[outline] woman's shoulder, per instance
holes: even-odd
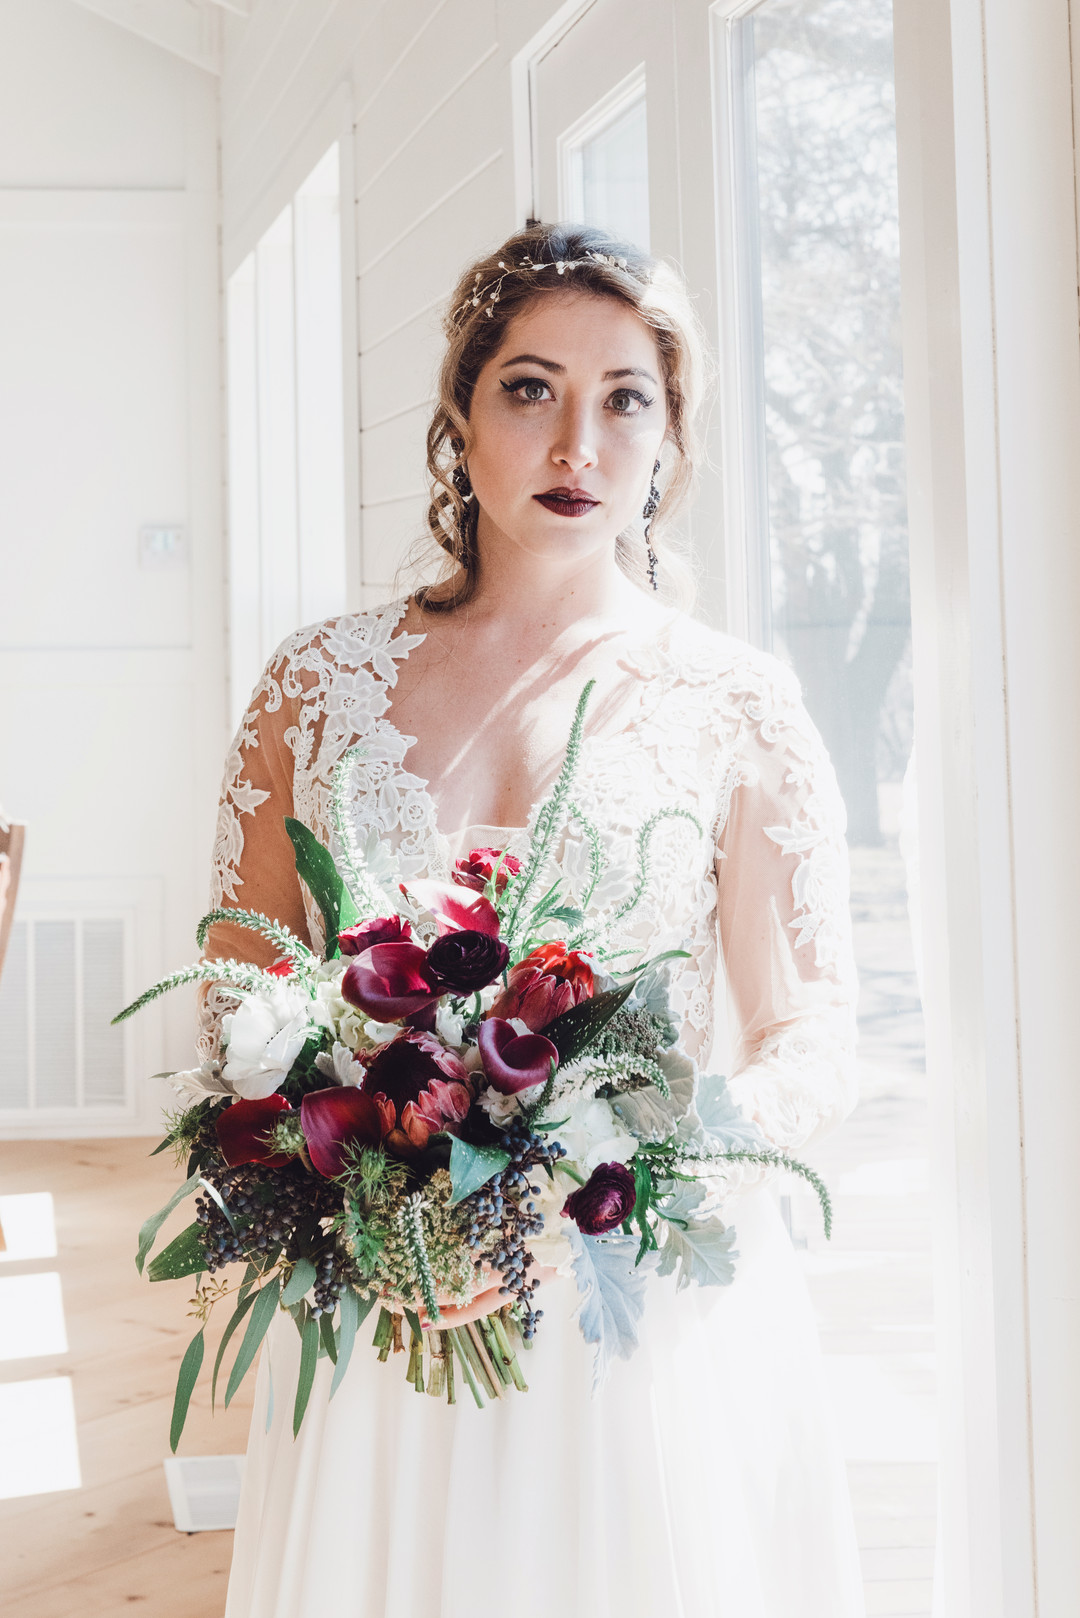
[[[422,637],[395,633],[407,610],[407,598],[401,598],[360,611],[342,613],[307,624],[294,631],[279,644],[267,663],[264,679],[276,683],[282,680],[299,681],[304,688],[312,682],[303,680],[302,675],[352,674],[368,666],[375,675],[392,683],[396,676],[396,665]]]
[[[689,684],[713,690],[718,697],[741,695],[745,700],[785,706],[801,701],[801,690],[795,674],[780,658],[738,637],[680,613],[672,622],[665,637],[666,658],[677,678]]]

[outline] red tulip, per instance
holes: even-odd
[[[401,889],[434,915],[441,935],[458,930],[477,931],[497,938],[499,930],[498,915],[493,905],[479,893],[473,896],[459,886],[453,886],[427,880],[416,880]]]
[[[235,1101],[218,1113],[216,1124],[219,1145],[225,1162],[231,1167],[253,1162],[270,1167],[280,1167],[291,1161],[295,1154],[273,1152],[265,1141],[280,1114],[292,1107],[281,1094],[274,1093],[264,1099]]]
[[[387,1108],[384,1097],[377,1097],[353,1086],[340,1085],[307,1094],[301,1102],[301,1122],[312,1164],[319,1173],[330,1179],[345,1170],[350,1147],[378,1146],[393,1123],[393,1110]]]
[[[358,956],[368,949],[380,944],[410,941],[412,934],[410,922],[396,915],[359,923],[340,932],[337,937],[338,945],[342,955]]]
[[[490,1008],[489,1016],[521,1019],[533,1030],[542,1029],[562,1013],[592,996],[594,987],[593,972],[585,958],[576,952],[568,951],[563,943],[552,943],[539,946],[510,970],[507,985]]]
[[[496,892],[501,895],[505,889],[510,876],[519,874],[521,867],[519,859],[498,849],[490,848],[478,848],[470,851],[466,859],[457,859],[452,876],[453,882],[481,893],[494,875]]]
[[[419,1030],[408,1030],[380,1049],[369,1064],[361,1089],[377,1102],[387,1122],[383,1140],[384,1147],[396,1155],[408,1157],[425,1148],[432,1134],[443,1130],[453,1134],[468,1112],[472,1099],[471,1081],[462,1061],[433,1035]]]
[[[342,979],[341,992],[346,1000],[380,1021],[394,1021],[420,1011],[439,998],[441,991],[433,982],[427,967],[427,953],[418,945],[406,942],[390,942],[374,945],[352,959]]]
[[[550,1040],[536,1033],[518,1035],[509,1022],[497,1017],[488,1017],[479,1025],[478,1044],[485,1074],[493,1087],[502,1094],[513,1094],[534,1085],[546,1082],[552,1071],[552,1063],[558,1064],[558,1051]]]

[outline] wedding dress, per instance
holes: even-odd
[[[291,1434],[299,1335],[284,1314],[271,1330],[260,1366],[225,1618],[752,1618],[859,1618],[861,1581],[843,1459],[830,1421],[809,1297],[770,1185],[746,1170],[730,1175],[724,1209],[737,1231],[736,1279],[727,1287],[675,1289],[673,1279],[651,1277],[640,1347],[592,1393],[592,1354],[573,1319],[579,1295],[571,1278],[543,1287],[543,1321],[524,1364],[530,1389],[481,1410],[416,1394],[393,1359],[380,1365],[363,1329],[343,1383],[329,1402],[330,1362],[322,1360],[300,1436]],[[842,801],[791,674],[774,659],[680,616],[658,643],[630,644],[618,661],[636,693],[630,721],[610,734],[586,734],[574,802],[600,828],[611,863],[593,902],[613,910],[625,896],[638,827],[661,807],[683,807],[698,820],[664,820],[655,836],[650,888],[623,941],[638,956],[683,947],[671,978],[683,1049],[713,1072],[732,1024],[731,1092],[775,1145],[796,1151],[840,1123],[853,1105],[853,1006]],[[297,880],[282,816],[292,813],[330,844],[329,788],[333,766],[348,748],[363,744],[352,812],[361,847],[390,849],[395,875],[448,878],[458,851],[495,841],[519,851],[528,832],[476,826],[445,836],[425,782],[407,768],[410,743],[385,717],[399,664],[422,639],[398,630],[406,602],[299,631],[272,658],[228,759],[215,854],[215,902],[264,911],[321,944],[320,916]],[[582,825],[571,822],[557,864],[579,892],[590,860]],[[252,936],[218,928],[207,954],[252,954]]]

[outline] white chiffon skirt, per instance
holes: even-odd
[[[591,1396],[591,1355],[573,1318],[578,1295],[572,1281],[555,1281],[542,1290],[543,1318],[533,1350],[521,1357],[530,1389],[478,1410],[460,1380],[456,1407],[418,1393],[405,1382],[402,1357],[380,1364],[369,1344],[375,1316],[362,1327],[346,1377],[329,1403],[331,1364],[322,1360],[300,1436],[292,1437],[292,1398],[299,1358],[299,1336],[285,1316],[275,1322],[260,1368],[225,1618],[639,1618],[863,1618],[862,1587],[846,1475],[824,1390],[817,1333],[804,1280],[772,1195],[759,1188],[742,1195],[733,1211],[740,1257],[731,1287],[675,1292],[672,1280],[652,1280],[641,1346],[630,1361],[616,1361],[603,1391]],[[266,1432],[271,1363],[277,1398]]]

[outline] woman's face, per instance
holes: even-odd
[[[508,324],[501,346],[478,375],[470,413],[473,446],[466,464],[479,509],[480,546],[507,541],[538,557],[580,562],[613,545],[615,535],[639,518],[668,421],[659,352],[651,331],[630,307],[613,298],[571,290],[542,295]]]

